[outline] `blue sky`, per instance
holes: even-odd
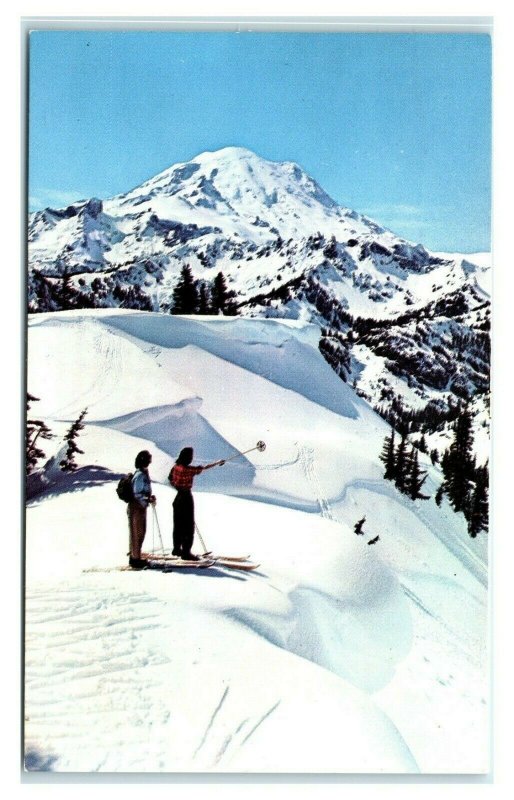
[[[29,40],[29,205],[31,210],[49,205],[57,207],[91,196],[104,198],[127,190],[175,163],[188,160],[201,152],[231,145],[243,146],[270,160],[295,160],[337,201],[368,215],[402,235],[432,249],[472,252],[490,249],[491,159],[491,42],[486,34],[291,33],[34,31]]]

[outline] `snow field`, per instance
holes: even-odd
[[[386,605],[390,614],[406,604],[393,580],[370,552],[358,548],[349,537],[342,543],[339,527],[301,512],[279,510],[280,531],[275,530],[277,508],[238,499],[227,499],[217,495],[202,495],[197,503],[200,527],[208,516],[220,550],[244,553],[257,544],[264,561],[273,565],[250,575],[219,570],[192,574],[82,572],[89,566],[118,564],[127,542],[123,507],[120,502],[118,525],[112,530],[112,486],[107,485],[40,501],[29,510],[31,545],[27,555],[27,587],[38,587],[27,592],[27,675],[28,743],[48,739],[53,744],[45,758],[59,752],[58,769],[143,770],[156,769],[206,769],[220,764],[218,738],[214,753],[204,746],[201,759],[193,746],[203,739],[208,722],[195,712],[198,704],[213,709],[213,698],[230,685],[233,711],[225,711],[227,728],[234,727],[233,713],[248,713],[253,701],[255,722],[262,702],[262,675],[270,677],[276,703],[284,706],[271,728],[255,753],[246,754],[240,740],[234,764],[224,756],[224,769],[256,768],[283,771],[298,766],[309,751],[314,755],[309,768],[335,769],[343,763],[348,770],[413,768],[412,758],[385,718],[359,691],[348,691],[344,677],[349,668],[343,655],[372,648],[373,630]],[[339,731],[336,750],[320,732],[324,746],[314,745],[304,733],[302,747],[297,737],[278,749],[278,740],[294,718],[315,712],[320,721],[336,719],[333,703],[351,709],[362,740],[353,738],[341,760]],[[131,744],[120,753],[107,743],[111,726],[126,726],[130,738],[143,713],[142,703],[150,717],[167,718],[163,708],[174,708],[174,722],[156,736],[181,740],[181,747],[170,744],[171,760],[162,762],[163,741],[159,743],[160,763],[154,762],[151,750],[136,758]],[[342,680],[314,693],[312,709],[302,693],[306,660],[326,669],[310,679],[324,687],[327,668]],[[158,512],[166,547],[170,545],[169,508],[174,492],[158,486]],[[362,747],[374,730],[388,730],[388,743],[376,757]],[[193,715],[183,729],[189,701],[193,702],[191,681],[206,682],[206,673],[211,675],[210,691],[195,686]],[[313,530],[320,537],[329,532],[327,547],[331,554],[312,547]],[[55,704],[56,680],[65,679],[58,702],[60,721],[47,709]],[[392,630],[383,648],[398,657],[397,633]],[[98,734],[94,748],[80,743],[90,724]],[[115,687],[120,669],[129,673],[122,676],[124,716],[118,713],[120,689]],[[311,547],[311,564],[308,569],[298,554]],[[376,598],[376,609],[367,607],[363,587]],[[353,657],[355,672],[373,663],[370,651],[368,664]],[[382,684],[387,667],[382,661],[374,666]],[[150,520],[147,544],[155,539]],[[247,666],[241,674],[241,653]],[[68,742],[67,731],[77,730]],[[339,628],[329,624],[340,618]],[[69,518],[76,519],[71,533]],[[275,645],[285,654],[277,657]],[[189,674],[191,662],[198,668]]]
[[[189,771],[474,772],[487,770],[486,554],[482,540],[470,540],[460,517],[430,501],[412,503],[384,481],[378,455],[388,428],[327,366],[317,351],[312,329],[268,320],[200,321],[154,314],[97,312],[39,315],[30,321],[28,389],[42,400],[34,407],[54,430],[60,430],[87,405],[90,409],[81,438],[81,468],[30,501],[27,511],[26,728],[27,768],[63,771]],[[262,438],[268,447],[199,476],[195,484],[196,521],[208,547],[221,555],[250,555],[261,567],[251,574],[215,568],[168,573],[83,571],[126,563],[127,531],[125,508],[115,495],[116,477],[129,470],[139,449],[150,449],[158,518],[166,549],[171,547],[171,491],[166,476],[181,446],[194,445],[196,462],[204,463],[253,446]],[[150,510],[145,548],[160,547],[157,525]],[[355,536],[352,526],[365,514],[365,536]],[[381,539],[372,547],[367,542],[378,533]]]

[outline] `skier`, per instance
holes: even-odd
[[[132,568],[141,569],[147,565],[147,561],[141,558],[141,550],[146,532],[146,518],[148,504],[155,505],[156,499],[152,492],[148,468],[152,460],[152,456],[149,451],[143,450],[138,453],[135,460],[136,470],[132,479],[133,499],[128,504],[127,511],[129,523],[130,547],[129,564]]]
[[[207,469],[225,464],[224,459],[204,466],[190,466],[193,459],[193,448],[187,447],[182,449],[169,475],[169,480],[172,486],[178,491],[173,503],[173,555],[178,556],[185,560],[199,561],[199,558],[190,552],[193,544],[195,523],[194,516],[194,503],[193,496],[191,491],[194,477]]]

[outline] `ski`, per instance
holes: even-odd
[[[236,563],[244,562],[248,562],[251,556],[233,556],[215,555],[210,551],[202,554],[199,558],[212,560],[216,561],[220,560],[238,562]],[[170,561],[175,562],[182,559],[177,556],[162,554],[164,555],[159,554],[143,553],[142,557],[146,559],[164,561]]]
[[[179,568],[206,568],[214,566],[216,562],[212,559],[188,560],[184,560],[176,558],[171,559],[167,558],[160,558],[152,559],[150,556],[148,563],[147,568],[152,569],[165,569],[163,570]]]
[[[252,571],[261,565],[249,561],[247,557],[235,556],[237,557],[214,556],[209,553],[203,555],[202,558],[208,560],[212,565],[245,571]],[[183,561],[180,557],[171,555],[160,556],[155,556],[155,560],[167,564],[174,566],[180,566],[203,563],[204,562],[195,562]],[[153,560],[151,554],[143,554],[143,558]]]
[[[175,556],[160,556],[153,558],[149,555],[144,557],[148,559],[148,563],[143,568],[135,568],[127,565],[112,567],[93,567],[84,569],[83,573],[106,573],[115,571],[138,572],[152,570],[164,572],[172,571],[176,569],[202,569],[216,567],[240,570],[241,571],[253,571],[261,565],[241,558],[226,558],[216,557],[202,558],[198,561],[186,560],[181,559]]]
[[[226,559],[216,558],[214,561],[214,566],[224,567],[226,568],[244,571],[252,571],[258,568],[261,565],[252,562],[246,561],[238,561],[230,559]]]
[[[204,569],[214,566],[216,562],[211,559],[204,559],[200,561],[185,561],[176,559],[175,561],[163,560],[150,560],[146,566],[139,568],[135,568],[128,565],[109,567],[93,567],[84,569],[82,573],[105,573],[117,571],[136,572],[150,571],[151,570],[165,572],[172,571],[177,568],[193,568]]]
[[[127,565],[123,566],[107,567],[92,567],[83,569],[81,573],[109,573],[119,571],[136,571]]]
[[[214,555],[211,550],[210,552],[202,553],[203,557],[208,557],[217,560],[229,561],[238,562],[246,562],[250,560],[250,555],[246,556],[236,556]]]

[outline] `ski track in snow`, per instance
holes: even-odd
[[[54,746],[73,747],[79,749],[88,729],[95,730],[97,752],[116,750],[116,741],[105,737],[125,723],[127,733],[132,732],[133,742],[128,745],[137,745],[146,727],[167,726],[171,713],[158,680],[154,685],[152,669],[169,668],[171,678],[173,671],[173,657],[164,657],[156,639],[153,646],[152,631],[160,639],[174,640],[172,612],[167,622],[157,601],[145,594],[116,593],[103,599],[98,598],[98,588],[63,588],[56,594],[52,588],[27,592],[26,601],[27,658],[26,669],[26,700],[31,713],[26,721],[27,763],[33,769],[54,768],[60,759],[57,753],[41,753],[36,742],[45,730],[52,731]],[[226,733],[229,716],[219,724],[231,689],[228,684],[211,712],[198,744],[189,754],[190,761],[208,769],[230,761],[231,755],[245,746],[255,732],[280,704],[280,698],[260,716],[251,715],[240,720],[231,733]],[[109,769],[109,756],[98,755],[95,771]],[[32,744],[31,729],[38,730],[38,735]],[[77,714],[83,718],[80,728],[76,725]],[[134,675],[137,675],[137,689],[134,697]]]
[[[330,505],[322,489],[315,463],[315,453],[314,448],[303,445],[299,448],[300,463],[308,482],[313,488],[314,494],[320,509],[321,516],[326,519],[334,520]]]
[[[415,605],[428,616],[430,617],[439,624],[451,635],[459,639],[463,643],[465,642],[464,638],[459,636],[458,632],[455,628],[448,625],[441,616],[435,613],[425,605],[419,596],[406,585],[404,581],[401,581],[402,588],[404,592]]]
[[[109,769],[109,756],[100,756],[101,752],[117,751],[116,731],[129,738],[128,746],[139,747],[144,731],[161,726],[164,733],[170,717],[169,705],[163,696],[160,680],[153,681],[154,671],[165,666],[173,674],[173,658],[163,656],[157,642],[152,646],[152,631],[160,638],[173,640],[173,624],[162,620],[157,602],[145,594],[114,594],[109,599],[98,601],[98,586],[87,589],[61,589],[56,596],[52,589],[27,593],[26,610],[27,633],[26,696],[30,714],[26,722],[28,763],[39,769],[43,763],[54,764],[58,761],[58,753],[40,755],[37,740],[45,730],[51,731],[54,747],[62,746],[64,754],[70,746],[79,751],[82,745],[88,748],[89,731],[95,731],[97,756],[95,771]],[[228,687],[213,711],[196,751],[189,754],[193,762],[208,738],[229,691]],[[39,731],[35,743],[31,744],[31,729]],[[216,749],[223,755],[216,735]],[[83,719],[80,726],[76,725],[77,715]],[[145,770],[145,763],[140,763],[140,769]]]
[[[95,591],[62,589],[57,596],[50,592],[28,593],[27,598],[27,646],[35,655],[41,647],[44,651],[54,646],[60,654],[53,674],[57,683],[74,663],[74,656],[81,652],[84,656],[84,643],[91,647],[90,658],[81,661],[81,667],[69,675],[74,680],[106,674],[111,675],[131,668],[133,652],[124,637],[137,640],[138,634],[159,628],[151,609],[152,600],[144,595],[132,596],[114,595],[112,599],[99,601]],[[97,639],[97,635],[104,627],[106,623],[109,629],[109,653],[102,652],[103,659],[98,662],[93,643],[96,638],[101,649],[108,643]],[[139,666],[163,662],[150,653],[137,652],[137,661]],[[36,679],[28,682],[28,689],[48,687],[48,680],[43,668],[42,683]],[[45,638],[40,641],[38,629],[45,625]],[[106,612],[112,615],[109,622],[105,623]]]
[[[229,691],[229,687],[227,686],[224,691],[222,696],[218,704],[214,710],[200,742],[198,746],[194,752],[194,759],[202,748],[205,743],[208,736],[213,726],[215,720],[223,705],[225,701]]]
[[[218,766],[227,752],[228,748],[240,750],[269,716],[277,709],[280,704],[280,699],[275,704],[268,709],[253,725],[249,732],[245,734],[243,739],[240,735],[244,728],[248,726],[250,719],[245,719],[240,723],[234,733],[227,736],[216,756],[214,760],[214,766]]]

